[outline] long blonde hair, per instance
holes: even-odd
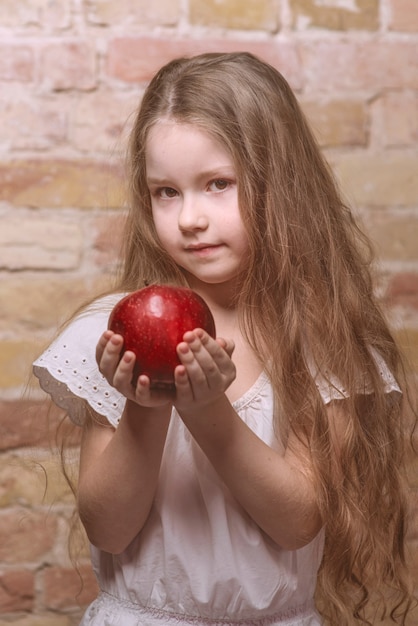
[[[248,53],[208,54],[171,61],[157,73],[145,91],[132,133],[129,164],[130,210],[127,220],[123,266],[118,288],[122,291],[134,290],[149,282],[185,282],[184,276],[160,245],[153,225],[150,199],[146,181],[145,145],[150,128],[163,117],[200,126],[229,150],[236,167],[240,208],[250,243],[249,265],[237,297],[243,332],[269,373],[279,408],[276,417],[278,431],[292,428],[309,446],[319,491],[319,502],[326,528],[325,550],[318,583],[318,606],[331,624],[350,624],[353,619],[369,624],[371,603],[382,589],[393,620],[403,624],[411,602],[406,573],[404,552],[406,508],[403,474],[405,430],[404,419],[405,394],[385,394],[382,379],[370,349],[379,352],[402,388],[403,372],[400,354],[373,294],[370,266],[369,244],[345,203],[290,87],[278,71]],[[333,444],[328,415],[309,371],[307,353],[326,380],[330,373],[339,378],[349,397],[344,401],[347,418],[346,431],[338,456]],[[367,378],[370,393],[359,395],[359,375]]]

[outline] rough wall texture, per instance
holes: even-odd
[[[79,562],[84,588],[67,555],[68,522],[72,511],[72,495],[63,481],[47,435],[55,428],[59,416],[48,413],[43,396],[30,379],[30,363],[57,327],[87,296],[105,285],[115,263],[123,193],[122,156],[131,115],[147,81],[155,70],[173,56],[211,50],[250,50],[280,68],[294,88],[345,191],[361,215],[380,255],[379,294],[388,302],[393,325],[418,372],[418,0],[154,0],[0,0],[0,555],[0,623],[18,626],[73,626],[77,623],[83,607],[96,592],[86,553]],[[411,464],[410,481],[414,514],[410,534],[412,559],[418,579],[418,467]],[[418,615],[410,622],[418,625]]]

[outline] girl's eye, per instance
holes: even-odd
[[[159,189],[157,195],[164,199],[169,199],[173,198],[177,196],[177,192],[175,189],[168,187],[164,187]]]
[[[228,187],[230,185],[230,181],[229,181],[225,179],[217,179],[212,181],[211,181],[208,186],[210,190],[215,191],[225,191]]]

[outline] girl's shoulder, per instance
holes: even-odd
[[[83,425],[86,413],[86,403],[96,412],[105,417],[115,427],[122,412],[125,401],[124,397],[108,384],[98,369],[95,356],[96,346],[100,336],[106,330],[110,313],[117,302],[127,294],[117,293],[98,298],[80,312],[68,323],[45,351],[33,362],[33,371],[43,390],[50,395],[55,404],[64,409],[76,424]]]

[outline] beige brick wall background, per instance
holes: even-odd
[[[375,243],[379,258],[378,293],[388,305],[391,321],[417,372],[418,366],[418,0],[101,0],[0,0],[0,550],[0,623],[18,626],[74,626],[96,590],[86,555],[79,561],[85,584],[80,594],[80,581],[67,556],[68,521],[72,510],[72,497],[61,476],[48,439],[58,417],[48,413],[43,395],[30,379],[30,364],[58,326],[84,299],[105,286],[115,264],[123,194],[122,158],[131,115],[151,74],[162,64],[177,55],[219,50],[250,50],[273,64],[285,75],[296,92],[345,191]],[[409,540],[415,571],[418,577],[418,466],[411,463],[410,479],[413,514]],[[410,622],[418,626],[418,614]]]

